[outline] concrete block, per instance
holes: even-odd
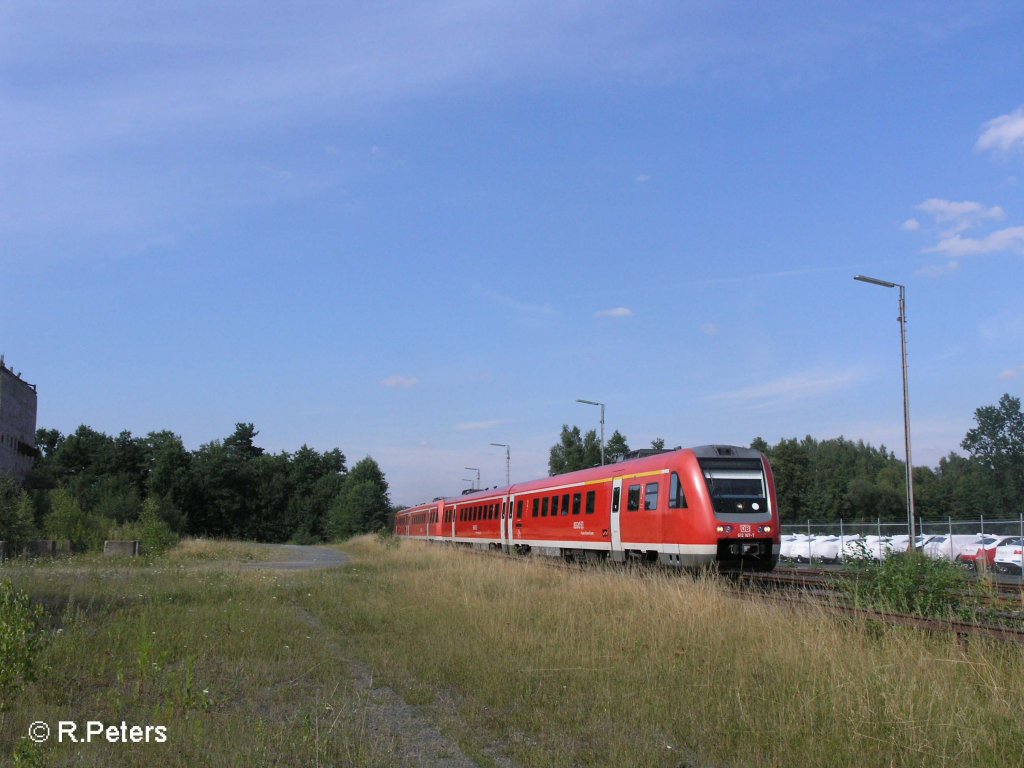
[[[57,542],[54,540],[36,540],[28,542],[25,549],[25,553],[31,557],[54,557],[57,552]]]
[[[104,556],[116,556],[135,557],[139,556],[140,550],[140,542],[137,540],[109,540],[104,542]]]

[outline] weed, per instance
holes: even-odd
[[[15,589],[9,581],[0,582],[0,713],[8,710],[13,698],[24,683],[32,681],[37,671],[37,658],[41,643],[41,629],[42,607],[31,603],[28,595]]]
[[[955,563],[924,556],[918,553],[892,553],[880,562],[874,561],[869,557],[850,559],[847,565],[849,575],[839,580],[840,588],[855,598],[859,604],[878,610],[940,618],[965,617],[973,615],[978,608],[977,591],[965,570]]]

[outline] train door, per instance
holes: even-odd
[[[511,551],[513,535],[513,516],[514,496],[506,496],[502,503],[501,532],[502,530],[502,548],[503,552],[508,553]]]
[[[618,477],[613,479],[610,521],[611,547],[611,559],[620,562],[624,559],[622,550],[621,537],[620,511],[622,504],[621,493],[622,495],[622,478]]]

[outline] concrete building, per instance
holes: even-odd
[[[37,394],[35,385],[28,383],[6,366],[0,354],[0,473],[11,475],[20,482],[24,480],[38,454],[35,444],[37,409]]]

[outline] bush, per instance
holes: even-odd
[[[109,519],[99,516],[86,514],[75,497],[67,489],[58,489],[50,492],[51,511],[47,515],[44,522],[45,532],[52,539],[67,539],[75,552],[101,548],[111,526]]]
[[[138,520],[111,528],[109,534],[110,538],[121,540],[136,540],[140,541],[141,554],[145,556],[162,554],[177,544],[179,539],[177,535],[159,513],[161,501],[154,498],[148,498],[144,503]]]
[[[23,684],[34,679],[36,668],[36,657],[41,644],[40,626],[42,617],[41,606],[32,606],[27,595],[16,590],[10,582],[0,582],[0,712],[7,711],[14,696]]]
[[[36,538],[33,508],[29,496],[11,479],[0,476],[0,541],[6,541],[8,545],[8,552],[12,554],[20,551],[28,541]]]
[[[878,564],[868,559],[847,559],[851,576],[841,581],[842,588],[864,605],[878,610],[943,618],[971,613],[974,607],[972,583],[967,573],[957,564],[941,559],[930,558],[919,553],[892,553]]]

